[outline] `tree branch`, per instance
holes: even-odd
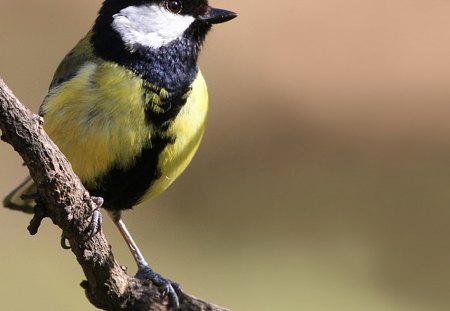
[[[146,281],[128,276],[115,260],[113,254],[104,234],[100,232],[91,238],[87,240],[85,232],[89,225],[94,205],[90,198],[89,194],[73,171],[67,160],[43,130],[43,120],[23,106],[0,77],[0,128],[3,140],[13,146],[23,159],[38,189],[38,197],[35,215],[29,226],[30,233],[35,235],[43,217],[50,217],[54,223],[61,228],[71,245],[71,249],[83,270],[87,280],[81,283],[90,302],[97,307],[106,310],[168,310],[168,305],[167,297],[161,297],[158,288]],[[180,310],[199,310],[224,311],[225,309],[208,303],[179,291]]]

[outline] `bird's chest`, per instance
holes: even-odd
[[[93,184],[113,166],[128,167],[133,164],[133,159],[149,141],[152,134],[152,128],[145,121],[145,111],[143,105],[143,94],[142,81],[132,75],[127,71],[113,64],[100,66],[94,63],[88,63],[81,68],[75,77],[50,92],[43,105],[44,119],[44,128],[61,150],[68,158],[74,170],[85,183]]]
[[[206,84],[200,71],[186,99],[185,103],[181,108],[176,117],[170,120],[165,127],[167,136],[173,138],[172,142],[168,143],[159,155],[158,162],[158,168],[159,178],[152,183],[152,187],[148,190],[142,200],[150,198],[162,192],[183,172],[192,159],[199,145],[204,132],[204,128],[208,109],[208,97]]]
[[[130,198],[131,202],[121,202],[126,205],[139,200],[145,195],[152,196],[164,190],[186,167],[198,145],[203,129],[207,107],[207,96],[203,78],[199,75],[194,84],[189,96],[172,96],[163,90],[154,89],[127,70],[113,64],[102,66],[91,64],[83,67],[75,77],[50,94],[44,104],[45,110],[45,129],[69,160],[74,170],[91,191],[98,191],[98,195],[106,197],[119,193]],[[165,181],[155,182],[161,178]]]

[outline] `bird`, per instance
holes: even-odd
[[[56,70],[48,91],[39,109],[39,115],[43,117],[45,131],[71,163],[73,169],[97,204],[106,210],[124,238],[137,264],[137,276],[144,277],[158,286],[163,294],[169,296],[170,303],[177,309],[179,304],[176,289],[178,285],[155,272],[146,261],[123,222],[122,212],[158,195],[168,188],[189,164],[198,148],[204,132],[208,108],[208,93],[206,83],[198,64],[198,57],[206,36],[214,24],[224,23],[238,17],[235,12],[210,6],[207,0],[104,0],[92,27],[87,33],[64,58]],[[31,212],[35,204],[36,185],[28,178],[4,198],[3,205],[8,208]],[[101,218],[93,213],[93,224]]]

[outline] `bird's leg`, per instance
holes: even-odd
[[[176,292],[180,290],[179,285],[164,278],[153,270],[146,261],[125,225],[121,217],[121,212],[119,211],[109,212],[109,213],[113,221],[116,225],[118,229],[128,246],[137,264],[138,270],[136,276],[137,278],[149,280],[159,287],[162,295],[164,296],[168,295],[170,305],[173,309],[178,310],[179,308],[179,300],[178,296]]]

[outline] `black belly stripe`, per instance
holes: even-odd
[[[156,110],[150,101],[144,101],[145,116],[145,120],[149,125],[159,130],[153,132],[153,133],[147,148],[144,148],[140,154],[136,155],[135,161],[133,165],[126,169],[115,166],[105,175],[100,177],[97,182],[98,186],[94,188],[87,187],[91,194],[95,196],[101,196],[104,200],[104,207],[108,210],[119,210],[133,208],[145,194],[156,180],[162,176],[158,165],[161,152],[166,148],[168,144],[174,144],[176,137],[165,134],[168,128],[186,102],[189,91],[181,92],[169,92],[164,98],[160,97],[160,101]],[[161,89],[147,85],[142,98],[153,98],[148,94],[160,94]]]
[[[150,146],[142,150],[141,154],[137,156],[134,165],[128,169],[114,168],[109,171],[106,175],[102,177],[98,187],[94,188],[88,188],[91,195],[103,197],[104,201],[104,208],[108,210],[119,210],[132,208],[138,202],[151,186],[155,180],[161,177],[161,173],[158,167],[159,157],[160,153],[164,150],[167,145],[173,143],[175,139],[174,137],[166,137],[159,134],[152,137]]]

